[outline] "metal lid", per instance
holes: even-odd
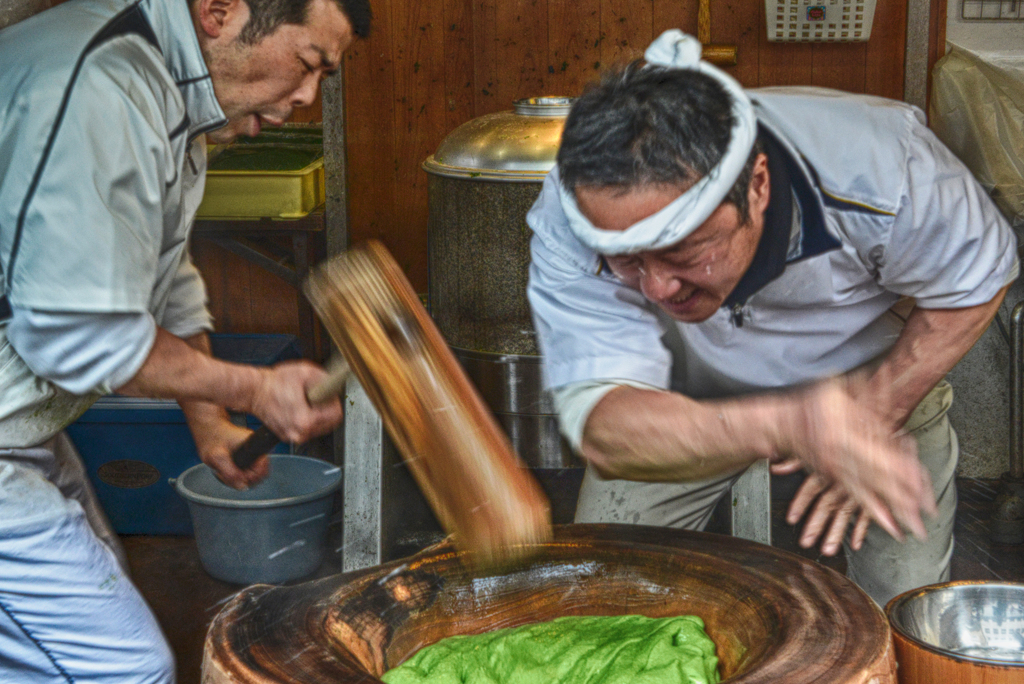
[[[429,173],[441,176],[479,180],[513,182],[542,182],[547,173],[554,167],[564,122],[574,99],[567,97],[545,96],[515,101],[513,110],[478,117],[458,127],[443,140],[436,152],[425,160],[421,166]]]

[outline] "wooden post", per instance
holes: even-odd
[[[333,435],[333,461],[344,471],[342,549],[342,567],[347,571],[380,564],[383,542],[381,512],[383,443],[385,438],[381,419],[357,380],[349,379],[343,401],[345,416],[343,424]],[[344,97],[344,68],[322,83],[323,129],[326,201],[325,214],[326,245],[328,257],[347,251],[350,242]]]
[[[732,535],[771,546],[771,498],[769,464],[767,460],[761,459],[749,467],[733,485],[730,492]]]
[[[328,256],[336,255],[346,250],[349,244],[346,138],[344,103],[344,81],[343,68],[322,83],[322,112],[326,201],[325,216],[326,243]]]

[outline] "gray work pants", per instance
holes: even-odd
[[[927,395],[914,412],[904,428],[917,442],[919,458],[931,476],[939,513],[935,519],[925,519],[928,537],[924,542],[911,537],[901,544],[876,525],[871,524],[861,550],[855,552],[844,542],[849,576],[882,607],[897,594],[924,585],[948,580],[953,546],[953,528],[956,505],[955,475],[958,453],[957,437],[947,418],[947,412],[952,402],[952,388],[943,380]],[[602,479],[589,467],[583,481],[575,519],[577,523],[618,523],[663,526],[694,530],[704,530],[718,501],[729,489],[740,472],[687,483],[650,483]]]
[[[62,432],[37,447],[14,449],[0,449],[0,460],[35,471],[56,488],[64,498],[78,502],[92,530],[101,542],[113,552],[124,573],[129,575],[129,567],[126,554],[119,540],[99,502],[94,489],[88,479],[82,460],[67,434]]]
[[[63,433],[34,448],[0,449],[0,681],[33,684],[174,684],[174,657],[151,611],[129,578],[123,550],[99,506],[80,459],[69,439]]]

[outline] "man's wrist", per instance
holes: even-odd
[[[772,394],[754,398],[744,419],[750,426],[751,434],[747,441],[752,452],[759,458],[774,459],[787,456],[793,453],[795,445],[799,443],[798,430],[805,408],[801,405],[804,400],[800,394]]]
[[[270,368],[251,366],[243,366],[235,365],[234,368],[240,370],[240,395],[236,404],[232,404],[232,408],[247,413],[263,417],[263,410],[266,400],[265,393],[271,385],[270,376],[273,372]]]
[[[201,426],[213,424],[230,419],[228,412],[222,407],[212,402],[194,400],[192,401],[183,401],[179,402],[187,421],[190,426]]]

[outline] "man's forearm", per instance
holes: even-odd
[[[263,378],[263,371],[258,368],[228,363],[214,359],[209,353],[209,343],[204,334],[190,339],[193,345],[158,327],[156,339],[148,357],[134,377],[117,391],[124,395],[172,398],[182,402],[199,401],[244,411],[251,411],[251,403]]]
[[[194,420],[197,416],[196,411],[205,412],[209,407],[193,407],[190,402],[208,402],[224,408],[253,414],[284,441],[300,443],[325,433],[340,422],[342,414],[338,399],[312,407],[307,398],[309,388],[322,381],[327,373],[315,364],[304,360],[281,362],[269,368],[230,363],[213,358],[207,352],[206,339],[192,339],[194,346],[158,327],[156,340],[145,362],[133,378],[117,390],[128,395],[173,398],[187,406]],[[212,421],[224,428],[224,420]],[[190,420],[190,426],[198,425]]]
[[[921,536],[925,533],[920,511],[934,511],[932,493],[915,454],[912,440],[894,435],[871,408],[855,398],[850,386],[856,381],[847,378],[829,380],[789,392],[749,396],[728,401],[695,401],[675,393],[621,387],[607,394],[590,413],[583,433],[582,454],[604,477],[645,481],[693,480],[738,470],[758,458],[793,457],[826,482],[837,482],[865,512],[898,539],[901,525]]]
[[[894,431],[902,427],[917,406],[934,386],[946,375],[977,341],[991,323],[1007,291],[1007,285],[990,301],[981,305],[959,309],[912,309],[901,334],[893,347],[867,381],[865,388],[880,415]]]
[[[667,481],[690,480],[741,469],[757,459],[773,456],[776,452],[779,414],[787,400],[778,396],[774,402],[763,396],[731,401],[696,401],[678,393],[621,386],[607,394],[597,405],[588,417],[582,443],[583,456],[605,477],[648,481]]]
[[[248,429],[233,424],[227,411],[220,405],[209,401],[179,399],[179,403],[185,415],[201,459],[212,468],[222,481],[235,488],[246,488],[262,480],[269,473],[269,462],[262,458],[245,470],[239,469],[230,456],[250,433]],[[202,333],[183,339],[187,345],[206,357],[213,357],[208,334]]]
[[[179,403],[194,434],[203,426],[230,420],[228,413],[222,406],[209,401],[180,399]],[[187,338],[183,338],[184,342],[197,351],[207,357],[212,357],[212,349],[208,335],[204,332]]]

